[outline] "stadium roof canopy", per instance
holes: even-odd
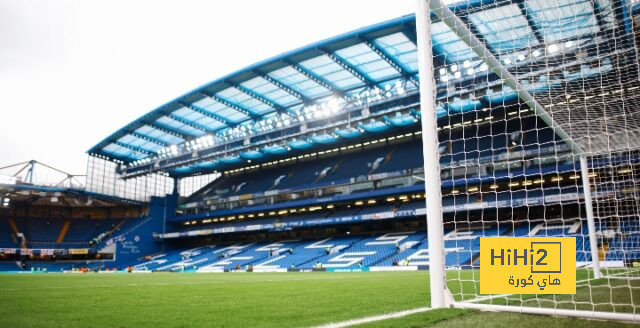
[[[414,16],[410,15],[364,28],[313,44],[260,62],[204,85],[140,117],[91,148],[88,153],[127,163],[132,163],[175,151],[175,145],[204,140],[211,145],[234,141],[269,128],[276,129],[286,128],[287,122],[300,118],[305,109],[314,106],[329,106],[343,103],[351,97],[357,97],[368,89],[388,90],[395,87],[416,86],[418,66]],[[572,40],[587,40],[615,26],[625,29],[627,22],[627,13],[617,13],[616,4],[606,0],[512,0],[475,0],[459,2],[449,0],[451,8],[457,13],[499,58],[504,59],[526,49]],[[478,68],[482,62],[443,22],[439,22],[434,18],[432,34],[435,67],[467,62]]]

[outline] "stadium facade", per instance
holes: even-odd
[[[55,189],[22,184],[3,184],[8,202],[0,209],[0,270],[12,271],[45,268],[56,271],[78,267],[168,271],[415,270],[428,267],[422,139],[415,16],[405,16],[328,39],[263,61],[202,86],[142,116],[89,149],[85,190]],[[433,16],[432,32],[445,234],[446,267],[475,269],[479,266],[479,236],[576,236],[578,265],[592,263],[579,161],[566,141],[528,106],[445,24]],[[633,103],[639,87],[636,70],[625,71],[625,84],[620,83],[620,69],[638,61],[637,41],[631,31],[638,7],[613,6],[607,1],[563,1],[556,4],[534,0],[512,1],[469,1],[451,6],[510,70],[520,73],[526,89],[548,107],[559,106],[558,96],[573,84],[595,84],[603,90],[622,90]],[[626,181],[636,173],[637,151],[618,152],[615,156],[594,157],[590,162],[591,177],[610,182],[607,187],[595,191],[600,260],[613,266],[624,266],[640,260],[638,227],[636,197]],[[69,197],[66,205],[32,202],[62,195]],[[584,132],[576,121],[570,136],[579,140]],[[595,150],[604,142],[594,136],[590,144]],[[611,107],[612,103],[602,101],[593,106]],[[614,48],[601,40],[618,40]],[[552,24],[570,19],[572,24]]]

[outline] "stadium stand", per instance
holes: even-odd
[[[299,190],[326,185],[333,185],[365,178],[373,174],[414,171],[422,168],[422,158],[414,155],[422,152],[422,144],[418,140],[374,148],[304,163],[302,167],[297,165],[232,175],[218,179],[210,185],[204,188],[205,194],[197,194],[189,198],[189,202],[210,197],[227,197],[246,194],[263,193],[270,190]],[[534,150],[537,155],[555,155],[561,142],[556,140],[552,131],[549,128],[526,132],[516,146],[507,146],[511,134],[520,130],[520,126],[515,124],[494,124],[487,126],[471,126],[463,132],[471,138],[465,138],[451,134],[451,141],[441,141],[442,154],[441,163],[446,167],[455,168],[458,161],[481,161],[496,163],[487,159],[495,157],[505,157],[505,154]],[[512,175],[519,173],[514,168],[497,166],[491,170],[479,172],[481,176],[488,176],[505,171]],[[542,170],[553,168],[557,163],[550,162],[536,169]],[[534,119],[529,118],[523,124],[542,124]],[[519,174],[527,174],[526,170]],[[521,165],[522,170],[527,168]]]
[[[318,53],[315,46],[303,48],[213,82],[187,94],[120,129],[90,149],[86,190],[32,188],[31,197],[45,199],[62,193],[72,199],[66,203],[98,209],[94,201],[117,208],[139,206],[143,209],[131,215],[107,212],[90,220],[86,213],[59,218],[36,215],[13,216],[18,212],[0,211],[0,247],[8,249],[3,259],[32,266],[47,266],[47,262],[37,261],[42,249],[86,249],[91,256],[111,254],[116,259],[82,259],[88,267],[125,267],[131,265],[137,270],[165,271],[276,270],[349,269],[428,265],[420,104],[415,80],[417,71],[414,16],[401,18],[321,42],[331,55]],[[478,268],[479,236],[576,236],[578,263],[591,261],[586,225],[579,219],[585,216],[579,165],[568,144],[507,87],[486,70],[475,70],[474,75],[459,77],[454,86],[438,80],[437,104],[443,209],[446,227],[446,266]],[[598,246],[603,260],[622,261],[640,260],[637,218],[621,215],[600,218],[597,233],[606,237]],[[636,152],[592,158],[591,169],[603,182],[593,196],[605,206],[625,193],[619,170],[616,163],[640,160]],[[513,66],[530,72],[531,78],[524,83],[531,93],[545,94],[563,86],[556,77],[539,74],[540,66],[520,60]],[[599,68],[579,64],[567,68],[562,76],[592,78],[608,73],[615,64],[604,54]],[[437,62],[438,70],[452,70],[454,63]],[[14,189],[12,207],[23,201]],[[54,270],[69,268],[77,263],[73,263],[50,267]],[[372,63],[359,62],[357,56],[368,56]],[[20,255],[24,247],[35,250]],[[16,233],[23,234],[24,246]]]
[[[19,169],[32,175],[12,178],[0,187],[0,271],[46,272],[102,270],[138,272],[218,272],[379,271],[430,270],[430,306],[637,321],[640,259],[640,205],[638,193],[640,118],[637,109],[640,97],[639,1],[577,0],[472,0],[464,1],[431,1],[414,16],[402,17],[330,38],[259,62],[194,89],[132,121],[89,149],[85,186],[33,185],[33,162]],[[569,237],[575,240],[576,273],[551,280],[552,275],[566,273],[565,256],[558,257],[558,270],[530,270],[526,275],[548,274],[535,292],[496,291],[494,295],[480,294],[478,271],[487,267],[480,255],[480,237]],[[554,288],[565,288],[577,279],[576,291],[548,292]],[[537,288],[516,276],[521,288]]]
[[[284,240],[271,242],[239,243],[224,245],[212,245],[158,254],[152,259],[135,264],[134,268],[138,270],[165,271],[212,271],[247,270],[250,265],[252,270],[312,270],[319,264],[323,269],[336,270],[369,269],[373,267],[414,266],[425,267],[429,265],[426,232],[405,231],[399,232],[358,235],[347,235],[322,239]],[[447,267],[477,267],[479,263],[480,242],[478,237],[495,236],[571,236],[576,238],[577,249],[576,260],[580,262],[590,261],[590,249],[586,238],[588,232],[584,220],[576,219],[569,222],[554,221],[560,225],[541,222],[533,225],[525,224],[511,228],[508,223],[489,226],[459,227],[445,232],[445,246],[448,250],[446,260]],[[621,240],[615,238],[614,243]]]
[[[27,245],[34,246],[48,246],[59,247],[64,246],[89,247],[96,238],[101,235],[111,234],[117,230],[125,223],[132,223],[137,220],[133,219],[129,222],[123,219],[90,219],[28,218],[26,219],[16,219],[11,221],[15,223],[19,233],[22,233],[27,241]],[[17,245],[14,241],[15,235],[11,229],[8,219],[0,219],[0,225],[2,238],[0,240],[0,247],[13,247]]]

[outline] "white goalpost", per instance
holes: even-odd
[[[624,0],[520,0],[496,1],[464,0],[460,1],[416,0],[416,18],[430,270],[431,308],[453,307],[627,321],[640,321],[640,270],[634,268],[640,265],[640,186],[635,178],[637,164],[640,160],[640,70],[632,4]],[[479,240],[480,236],[568,236],[576,238],[578,283],[576,295],[479,295]],[[445,172],[441,170],[440,162],[447,163]]]
[[[439,146],[438,141],[435,107],[435,82],[433,74],[428,72],[434,72],[431,50],[431,29],[428,11],[427,1],[418,0],[416,19],[417,31],[419,66],[420,94],[420,99],[422,110],[421,120],[423,145],[425,180],[425,194],[433,197],[426,197],[427,208],[428,245],[430,252],[430,280],[431,302],[432,308],[445,308],[445,293],[446,289],[445,276],[442,203],[441,191],[440,168],[438,157],[428,155],[438,153]]]

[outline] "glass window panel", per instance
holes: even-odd
[[[331,91],[323,87],[314,81],[310,79],[290,66],[285,67],[269,73],[269,76],[288,86],[294,90],[309,98],[315,98],[321,95],[332,93]]]
[[[127,144],[135,147],[143,149],[148,151],[155,152],[158,148],[159,150],[160,146],[142,139],[135,138],[132,142],[127,142]]]
[[[525,46],[529,46],[536,45],[538,42],[525,16],[523,16],[518,6],[514,4],[513,5],[503,6],[471,14],[469,18],[470,20],[482,35],[492,46],[495,50],[500,52],[517,50]]]
[[[563,39],[588,35],[596,33],[600,30],[593,12],[593,7],[590,1],[585,1],[579,2],[568,0],[549,1],[539,0],[530,0],[525,3],[533,19],[541,30],[544,36],[545,42],[555,42]]]
[[[140,159],[146,157],[146,155],[136,152],[127,148],[122,147],[118,145],[112,143],[104,147],[103,150],[104,152],[112,154],[116,156],[123,157],[130,157],[136,159]]]
[[[417,46],[411,41],[403,33],[399,32],[373,40],[373,43],[387,54],[395,58],[399,62],[401,63],[404,69],[412,73],[417,72]]]
[[[152,127],[146,125],[136,130],[136,132],[155,138],[159,139],[169,144],[175,144],[180,143],[185,140],[181,138],[168,134],[165,133]]]
[[[125,143],[130,143],[137,139],[137,138],[129,134],[126,135],[118,139],[118,141]]]
[[[340,88],[345,90],[349,89],[353,87],[364,85],[362,81],[357,78],[353,77],[350,77],[345,79],[341,80],[334,81],[334,84],[338,86]]]
[[[176,115],[186,120],[191,121],[195,121],[205,116],[204,115],[194,111],[187,109],[186,111],[182,111],[183,114],[178,114],[177,111],[173,113]]]
[[[169,126],[173,128],[177,128],[184,124],[181,123],[176,121],[165,116],[158,118],[157,122],[159,122]]]
[[[434,47],[445,53],[441,54],[444,55],[447,61],[452,62],[462,61],[468,59],[474,58],[475,56],[471,49],[460,39],[456,35],[453,31],[450,30],[448,26],[442,22],[437,22],[432,25],[432,36]]]
[[[191,110],[185,107],[182,107],[177,110],[176,109],[173,113],[178,115],[179,116],[185,116],[191,114],[192,112]]]
[[[172,119],[164,116],[157,120],[157,121],[161,123],[163,123],[172,127],[173,129],[178,131],[182,133],[194,136],[200,136],[204,134],[205,134],[205,132],[198,129],[193,128],[178,121]]]
[[[326,75],[343,69],[330,58],[326,55],[321,56],[317,57],[301,62],[300,65],[310,70],[316,74],[324,77]]]
[[[253,113],[260,114],[267,112],[273,111],[274,109],[261,101],[257,99],[250,97],[242,101],[243,102],[237,103],[243,108],[245,108]]]
[[[216,112],[224,109],[228,107],[227,106],[221,103],[214,101],[202,109],[205,109],[213,113],[217,113]]]
[[[381,60],[381,58],[379,55],[372,51],[368,52],[370,53],[365,53],[357,56],[351,57],[345,57],[345,59],[347,59],[354,65],[359,65],[367,63],[374,61]]]
[[[194,122],[207,127],[213,130],[218,129],[224,126],[225,126],[225,124],[214,119],[204,116],[202,118],[195,121]]]
[[[395,77],[400,76],[400,75],[397,70],[391,67],[387,67],[378,70],[369,72],[368,74],[373,80],[380,81],[389,79]]]
[[[215,103],[215,100],[212,99],[208,97],[206,97],[192,104],[201,108],[205,108]]]
[[[369,79],[377,80],[394,76],[399,76],[400,74],[368,46],[364,44],[359,44],[336,51],[340,58],[353,66]],[[390,67],[392,74],[388,70],[381,74],[377,71],[389,69]],[[374,76],[369,73],[378,72]]]
[[[280,69],[273,71],[268,74],[270,77],[275,79],[284,84],[288,85],[295,84],[304,80],[307,80],[307,78],[292,67],[291,66],[287,66]]]
[[[230,87],[221,91],[216,94],[217,96],[229,101],[237,103],[247,99],[249,96],[234,87]]]

